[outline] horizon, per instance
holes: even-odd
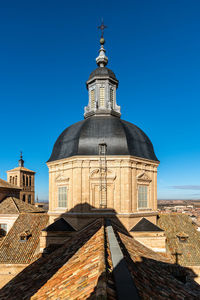
[[[25,166],[36,172],[35,199],[48,199],[48,169],[46,165],[56,140],[65,128],[83,119],[83,111],[88,102],[88,96],[85,83],[91,73],[96,67],[95,59],[98,55],[100,32],[96,27],[100,25],[102,16],[107,27],[104,33],[106,54],[109,60],[107,67],[113,70],[119,80],[119,87],[117,91],[117,101],[122,110],[122,118],[135,124],[145,132],[152,142],[156,155],[160,161],[158,169],[158,199],[175,200],[200,200],[200,154],[199,125],[200,93],[199,85],[200,71],[200,42],[199,38],[200,26],[199,12],[200,4],[195,1],[163,1],[121,1],[118,6],[112,1],[104,1],[99,5],[95,5],[94,1],[78,2],[79,7],[77,11],[77,3],[68,3],[62,0],[56,2],[51,0],[47,2],[36,0],[32,3],[22,0],[17,1],[0,2],[0,25],[2,29],[0,53],[0,95],[1,105],[0,120],[2,145],[0,151],[0,178],[7,180],[6,171],[17,166],[21,149],[25,162]]]

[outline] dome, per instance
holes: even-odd
[[[99,67],[97,68],[93,71],[91,73],[88,80],[90,80],[94,77],[98,76],[99,77],[109,77],[117,81],[118,81],[113,71],[109,69],[106,67]]]
[[[143,131],[133,124],[110,115],[111,116],[93,116],[91,117],[76,123],[64,130],[55,143],[51,156],[48,162],[54,161],[78,155],[85,155],[89,156],[94,155],[99,155],[99,144],[103,143],[107,143],[107,151],[106,155],[129,155],[151,160],[158,161],[158,160],[154,152],[153,146],[150,140]]]

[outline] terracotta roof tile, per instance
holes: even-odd
[[[186,285],[176,278],[183,276],[194,273],[190,270],[171,263],[170,259],[163,256],[147,248],[138,242],[133,238],[119,232],[118,237],[121,247],[124,254],[130,271],[133,277],[136,286],[140,295],[141,299],[154,299],[158,300],[165,299],[199,299],[200,295],[200,286],[194,282]]]
[[[25,171],[33,173],[35,173],[35,172],[31,170],[24,167],[16,167],[16,168],[9,170],[6,172],[19,171],[17,170],[21,171]]]
[[[0,214],[10,214],[29,213],[35,213],[43,212],[45,211],[41,208],[36,207],[33,205],[26,203],[21,200],[14,197],[7,197],[1,202],[0,203]]]
[[[100,276],[104,269],[104,238],[103,233],[102,220],[97,220],[83,230],[77,233],[64,245],[49,255],[40,258],[25,269],[12,280],[4,287],[0,291],[0,299],[5,299],[14,300],[23,293],[24,300],[29,299],[34,295],[34,299],[58,299],[58,294],[61,299],[86,299],[86,295],[101,293],[101,289],[96,288],[104,279]]]
[[[0,179],[0,189],[2,187],[3,188],[16,189],[20,190],[21,188],[15,185],[11,184],[6,181],[2,179]]]
[[[12,227],[8,233],[5,237],[0,246],[0,263],[17,264],[28,264],[34,259],[34,255],[39,242],[40,232],[46,225],[48,221],[48,215],[44,214],[40,214],[34,213],[36,214],[20,214]],[[28,239],[24,241],[20,240],[20,236],[26,231],[29,231]]]
[[[21,299],[23,294],[23,300],[33,299],[49,299],[71,299],[98,299],[96,298],[113,300],[117,298],[116,287],[113,278],[113,268],[111,255],[109,245],[106,238],[106,229],[103,224],[102,220],[99,219],[94,222],[77,233],[61,247],[50,254],[39,258],[20,273],[5,286],[0,291],[0,300],[8,300]],[[164,299],[199,299],[200,291],[200,287],[195,283],[189,283],[185,284],[176,278],[180,275],[188,275],[189,271],[185,268],[172,264],[170,259],[152,251],[138,242],[132,237],[127,234],[117,226],[113,225],[117,239],[134,282],[137,288],[141,299],[163,300]]]
[[[191,218],[184,214],[160,214],[158,224],[161,228],[165,230],[166,238],[167,249],[171,254],[171,258],[175,263],[175,252],[179,253],[178,258],[178,263],[183,266],[189,266],[196,265],[196,266],[200,265],[200,232],[198,232],[192,222]],[[182,233],[184,229],[184,236],[188,238],[185,242],[180,240],[178,237]]]

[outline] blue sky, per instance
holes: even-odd
[[[25,166],[36,171],[36,192],[40,200],[48,199],[48,170],[46,163],[50,156],[54,143],[61,132],[73,123],[83,119],[83,109],[88,100],[85,82],[92,70],[96,68],[95,59],[98,54],[100,33],[97,29],[102,17],[108,28],[105,32],[105,46],[109,60],[108,67],[114,71],[120,82],[116,99],[122,110],[122,118],[139,126],[151,139],[157,156],[161,162],[158,171],[158,198],[167,199],[200,199],[200,124],[199,120],[200,110],[200,1],[168,0],[92,1],[88,0],[82,1],[51,0],[15,1],[0,1],[0,142],[0,177],[6,180],[6,171],[16,166],[18,162],[20,149],[24,154]]]

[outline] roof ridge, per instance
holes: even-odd
[[[14,203],[16,208],[17,208],[18,212],[20,213],[19,207],[18,206],[16,202],[15,203],[15,198],[13,197],[11,197]]]
[[[15,201],[14,197],[11,197],[13,201],[15,206],[19,213],[20,213],[20,211]]]

